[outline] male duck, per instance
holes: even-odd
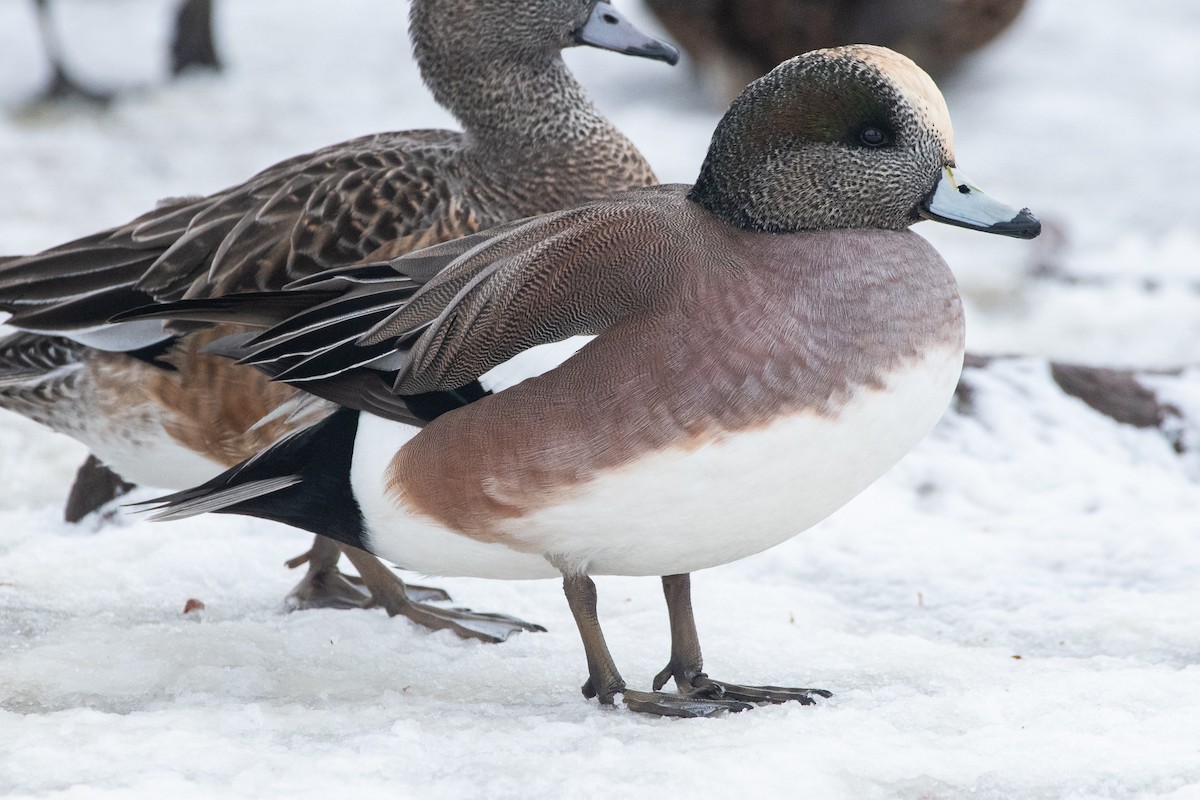
[[[256,338],[224,344],[279,378],[341,403],[345,408],[196,489],[165,498],[167,519],[211,510],[260,516],[327,533],[418,572],[511,579],[561,577],[583,640],[589,674],[584,694],[661,715],[704,715],[756,702],[809,701],[816,690],[734,685],[705,676],[691,610],[688,572],[743,558],[783,542],[831,513],[885,472],[932,428],[951,398],[963,361],[963,317],[954,277],[933,247],[906,228],[923,217],[1026,239],[1040,232],[1036,218],[989,199],[957,170],[947,107],[932,80],[908,59],[878,46],[851,46],[794,57],[746,89],[719,124],[695,186],[657,186],[506,226],[371,266],[348,268],[299,282],[291,292],[149,310],[183,319],[284,320]],[[671,656],[650,693],[627,690],[599,630],[593,574],[663,575],[672,635]],[[680,693],[657,692],[672,677]]]
[[[0,266],[0,310],[13,314],[8,323],[24,330],[0,345],[0,404],[81,441],[126,480],[177,489],[203,482],[330,410],[317,407],[302,415],[265,416],[296,392],[289,386],[268,383],[259,372],[203,353],[204,346],[230,330],[202,326],[177,337],[156,321],[105,327],[112,315],[151,302],[275,288],[330,266],[391,257],[516,218],[572,206],[656,181],[637,148],[598,113],[559,55],[562,48],[584,44],[676,63],[675,48],[639,32],[605,0],[495,0],[464,5],[456,0],[413,0],[410,31],[421,74],[437,100],[462,122],[465,132],[417,130],[367,136],[281,162],[240,185],[204,198],[175,201],[124,225]],[[378,604],[427,625],[495,642],[528,625],[507,619],[414,605],[390,571],[367,563],[369,598],[342,580],[336,569],[338,547],[318,538],[313,550],[290,564],[311,560],[309,576],[294,593],[303,604]]]

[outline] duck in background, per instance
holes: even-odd
[[[205,353],[207,345],[231,332],[228,327],[196,326],[167,331],[159,321],[106,326],[112,315],[153,302],[274,288],[337,265],[391,257],[511,220],[572,206],[657,181],[635,146],[599,113],[561,59],[561,49],[584,44],[674,64],[679,55],[672,46],[641,33],[606,0],[413,0],[410,33],[421,74],[436,99],[460,120],[465,131],[417,130],[370,135],[283,161],[244,183],[206,197],[175,200],[130,222],[31,256],[0,261],[0,308],[19,331],[0,343],[0,405],[81,441],[123,480],[177,489],[201,483],[329,412],[329,407],[305,405],[301,412],[270,415],[297,393],[254,370]],[[415,602],[395,575],[361,550],[346,552],[367,585],[365,593],[338,572],[338,545],[318,536],[311,551],[288,563],[310,565],[309,573],[291,596],[295,605],[380,606],[424,625],[488,641],[501,641],[514,631],[538,628],[510,617],[434,607]],[[89,489],[109,476],[93,464],[84,467]],[[427,590],[417,597],[447,597],[439,590]]]
[[[177,8],[171,44],[171,72],[174,77],[193,69],[218,71],[222,66],[213,40],[213,0],[182,0]],[[34,0],[40,38],[52,71],[50,82],[34,97],[33,105],[73,100],[103,106],[112,102],[115,93],[85,87],[71,75],[66,66],[63,47],[53,23],[48,0]]]
[[[709,92],[724,105],[731,101],[747,83],[762,75],[786,58],[818,48],[858,43],[881,44],[906,55],[931,74],[942,75],[1002,33],[1020,13],[1027,0],[645,0],[648,6],[683,49],[693,58]]]
[[[123,317],[231,322],[267,328],[256,337],[231,337],[216,347],[275,377],[339,404],[342,409],[199,487],[162,499],[167,520],[210,511],[263,517],[322,532],[422,573],[509,579],[560,578],[583,642],[588,670],[583,695],[655,715],[706,716],[762,703],[811,702],[825,690],[731,684],[705,675],[691,605],[689,573],[764,551],[818,522],[874,482],[934,427],[955,391],[964,358],[963,316],[955,278],[930,243],[907,229],[922,218],[1029,239],[1041,232],[1036,218],[986,197],[957,167],[949,114],[935,83],[910,60],[883,47],[853,46],[813,52],[785,62],[744,90],[719,123],[696,184],[638,189],[578,208],[510,224],[378,264],[348,267],[298,281],[288,291],[158,305]],[[628,689],[609,652],[598,620],[595,575],[662,576],[672,641],[668,662],[647,692]],[[672,679],[678,692],[659,691]]]

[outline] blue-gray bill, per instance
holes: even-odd
[[[662,61],[674,66],[679,60],[679,50],[669,43],[643,33],[626,18],[616,10],[608,0],[599,0],[595,5],[588,19],[575,35],[577,43]]]
[[[1017,210],[986,195],[960,171],[953,167],[946,167],[934,191],[919,209],[920,216],[926,219],[985,232],[1025,239],[1035,238],[1041,231],[1041,222],[1026,208]]]

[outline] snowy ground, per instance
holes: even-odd
[[[0,419],[0,795],[68,798],[352,795],[425,798],[698,796],[914,798],[1200,797],[1200,455],[1177,455],[1162,434],[1120,426],[1056,392],[1039,358],[1015,360],[976,376],[976,414],[953,414],[898,468],[831,519],[770,553],[695,576],[695,601],[710,674],[727,679],[830,688],[836,697],[815,707],[774,707],[714,720],[664,721],[596,707],[577,693],[586,669],[572,620],[555,582],[440,581],[461,603],[541,621],[550,631],[490,647],[421,631],[378,612],[282,612],[281,599],[297,577],[280,567],[308,538],[266,522],[208,517],[168,526],[128,518],[99,532],[61,523],[60,506],[83,449],[6,413]],[[1180,0],[1034,0],[1015,30],[944,85],[956,124],[960,166],[1002,200],[1032,207],[1048,224],[1045,238],[1028,244],[924,224],[917,229],[937,244],[962,278],[972,349],[1141,366],[1200,363],[1200,217],[1193,198],[1200,171],[1193,140],[1200,125],[1200,5]],[[220,4],[219,39],[230,67],[225,76],[165,84],[166,0],[59,0],[56,4],[77,72],[91,82],[132,88],[111,111],[15,112],[44,79],[27,2],[0,2],[0,153],[0,253],[29,252],[131,217],[162,197],[217,190],[284,156],[373,130],[451,125],[418,85],[405,38],[405,5],[384,0],[347,0],[333,16],[319,0],[231,0]],[[693,178],[717,116],[681,69],[594,52],[573,52],[569,59],[603,106],[670,182]],[[656,580],[601,579],[601,609],[613,652],[631,684],[643,688],[667,658],[666,619]],[[1163,394],[1200,420],[1200,372],[1160,380]],[[180,613],[191,597],[208,604],[198,621]]]

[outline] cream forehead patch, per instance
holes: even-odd
[[[863,61],[872,65],[897,85],[926,124],[937,131],[945,143],[948,154],[953,160],[955,150],[953,130],[948,109],[941,93],[932,78],[909,58],[887,48],[871,45],[852,45],[838,50],[849,52]]]

